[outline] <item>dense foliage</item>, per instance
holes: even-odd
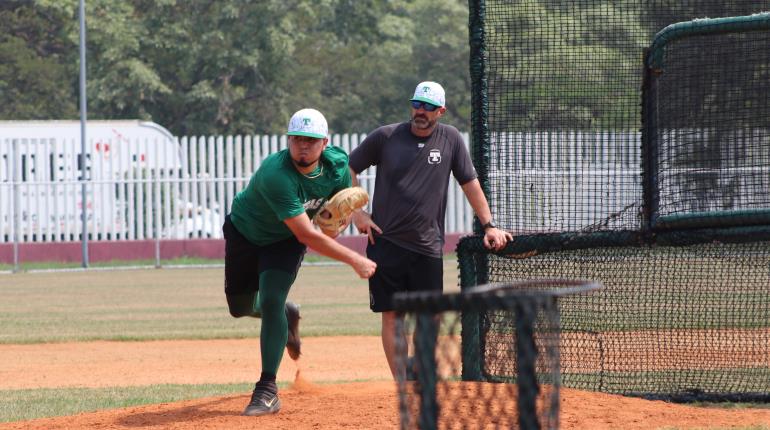
[[[178,135],[252,133],[282,133],[290,113],[302,107],[315,107],[325,113],[334,132],[366,132],[378,125],[408,118],[408,98],[420,80],[437,80],[446,87],[449,111],[446,121],[464,129],[469,129],[468,14],[466,1],[394,0],[152,0],[86,0],[87,39],[88,113],[90,119],[143,119],[155,121]],[[0,3],[0,119],[73,119],[78,117],[78,92],[79,44],[78,0],[5,0]]]
[[[463,0],[86,0],[88,53],[88,112],[91,119],[145,119],[157,122],[178,135],[259,133],[282,133],[290,113],[304,107],[314,107],[326,113],[332,132],[366,132],[381,124],[405,120],[409,112],[407,100],[419,80],[436,80],[447,88],[448,114],[444,120],[463,130],[470,130],[470,103],[468,2]],[[706,16],[743,15],[752,1],[696,2],[698,7],[669,2],[640,2],[636,0],[582,2],[543,0],[522,0],[518,2],[502,2],[487,16],[487,45],[498,52],[489,68],[489,90],[505,107],[506,115],[489,117],[491,127],[502,130],[627,129],[638,124],[643,51],[658,31],[670,23]],[[62,119],[78,117],[78,0],[4,0],[0,2],[0,119]]]

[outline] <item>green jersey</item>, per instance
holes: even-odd
[[[306,212],[311,219],[326,199],[338,191],[351,186],[351,178],[348,166],[348,155],[339,147],[328,146],[322,153],[318,168],[314,172],[307,174],[299,173],[293,164],[288,149],[269,155],[253,175],[247,187],[237,194],[233,200],[230,217],[233,224],[239,232],[255,245],[264,245],[290,238],[293,234],[283,221]]]

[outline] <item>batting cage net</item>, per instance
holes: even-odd
[[[641,113],[645,50],[652,46],[658,33],[673,24],[700,18],[743,16],[770,10],[769,0],[698,0],[666,1],[628,0],[612,2],[593,0],[542,0],[536,1],[470,0],[470,31],[472,95],[472,153],[482,186],[487,193],[497,225],[518,233],[625,230],[642,228]],[[734,165],[734,173],[722,175],[725,188],[747,169],[741,169],[751,157],[756,168],[770,164],[767,152],[768,107],[767,31],[735,31],[739,33],[716,32],[698,37],[681,37],[655,49],[665,65],[659,79],[669,83],[665,100],[655,102],[663,122],[655,132],[691,136],[689,147],[676,151],[677,140],[659,149],[660,160],[671,160],[678,169],[709,167],[712,173]],[[715,198],[704,185],[669,184],[682,190],[676,201],[707,205],[732,204],[735,210],[755,209],[768,204],[768,199],[733,202],[692,203]],[[708,146],[696,147],[700,131],[713,135]],[[690,182],[681,173],[671,180]],[[747,199],[751,185],[742,185]],[[686,44],[681,51],[675,48],[680,42]],[[758,147],[754,153],[745,147]]]
[[[770,400],[770,199],[767,192],[770,175],[770,79],[770,39],[766,24],[770,1],[723,1],[709,0],[600,2],[594,0],[534,1],[470,0],[470,31],[472,94],[472,155],[496,225],[515,234],[514,242],[497,254],[485,250],[478,235],[459,242],[458,255],[463,288],[482,284],[548,278],[596,279],[606,287],[599,292],[560,302],[563,386],[622,394],[676,400]],[[495,341],[479,341],[506,319],[482,312],[480,319],[463,321],[463,379],[489,382],[510,377],[511,357],[496,353]]]
[[[655,37],[646,59],[646,79],[643,88],[644,124],[643,143],[648,152],[645,157],[649,196],[650,221],[655,228],[760,224],[770,224],[770,146],[770,13],[733,18],[703,19],[668,26]]]
[[[770,395],[770,227],[745,231],[704,230],[661,234],[656,244],[646,244],[641,234],[628,234],[622,242],[604,241],[604,237],[585,237],[578,243],[562,242],[564,248],[555,252],[548,252],[550,242],[558,243],[559,237],[534,238],[506,255],[488,255],[477,237],[463,238],[461,262],[462,282],[469,285],[476,284],[474,259],[485,259],[486,271],[477,275],[493,282],[515,282],[550,278],[555,272],[569,278],[600,279],[604,288],[592,294],[563,297],[559,303],[561,339],[559,344],[563,387],[678,401],[715,400],[750,401],[769,401]],[[468,321],[469,326],[463,329],[469,347],[465,349],[463,375],[468,380],[494,381],[512,377],[514,362],[505,352],[508,340],[505,336],[497,336],[498,328],[510,324],[505,315],[486,313],[481,321]],[[473,348],[476,336],[483,339],[484,347]],[[514,258],[520,250],[526,258]],[[695,236],[701,243],[692,243]]]
[[[397,359],[401,428],[433,429],[438,428],[474,429],[489,428],[554,429],[558,426],[560,373],[559,356],[559,301],[572,294],[585,294],[601,287],[596,282],[558,279],[543,279],[516,283],[486,285],[468,289],[458,294],[443,295],[439,292],[425,292],[396,295],[395,308],[405,316],[397,326]],[[482,382],[463,381],[462,355],[467,346],[461,336],[461,328],[467,319],[473,319],[484,327],[484,336],[477,338],[480,342],[476,347],[495,355],[508,364],[506,375]]]

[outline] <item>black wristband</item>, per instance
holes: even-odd
[[[496,228],[496,226],[492,223],[491,219],[490,221],[483,225],[482,224],[482,229],[486,231],[489,228]]]

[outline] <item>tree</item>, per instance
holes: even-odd
[[[268,0],[101,0],[87,2],[88,113],[91,119],[144,119],[156,121],[178,135],[253,133],[283,133],[291,112],[304,107],[315,107],[327,114],[333,131],[346,132],[368,131],[381,124],[407,119],[408,99],[418,81],[429,79],[441,82],[447,89],[450,110],[446,120],[462,128],[467,125],[469,92],[467,65],[467,15],[465,3],[459,0],[438,3],[425,0]],[[2,3],[1,12],[14,15],[1,24],[9,29],[0,41],[0,81],[6,108],[19,118],[34,111],[41,119],[76,117],[78,86],[78,0],[29,0]],[[21,29],[35,29],[27,38],[16,37]],[[23,104],[20,95],[39,102]],[[50,104],[52,94],[62,105]],[[51,45],[58,49],[39,49]]]
[[[66,11],[52,7],[36,7],[27,1],[8,0],[0,3],[0,118],[8,120],[21,120],[55,118],[71,118],[77,116],[77,98],[72,98],[77,81],[76,69],[73,64],[73,45],[67,34],[66,20],[67,16]]]

